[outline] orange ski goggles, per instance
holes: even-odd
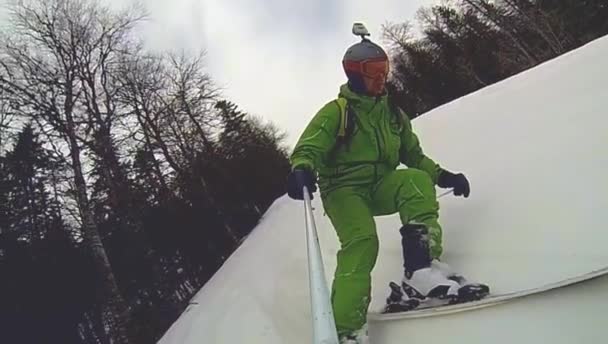
[[[345,61],[344,64],[345,69],[348,71],[354,72],[370,78],[387,77],[389,70],[389,63],[387,59],[383,58],[377,58],[360,61]]]

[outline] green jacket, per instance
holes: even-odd
[[[386,96],[377,98],[359,95],[351,91],[347,85],[341,85],[339,96],[345,98],[356,114],[354,131],[347,144],[336,145],[341,119],[341,109],[336,101],[329,102],[315,115],[300,137],[290,158],[292,167],[305,167],[318,173],[320,190],[324,194],[340,186],[367,185],[374,185],[387,173],[394,170],[402,163],[411,168],[416,168],[427,172],[435,184],[441,167],[424,154],[413,130],[409,118],[402,112],[398,115],[392,114]]]

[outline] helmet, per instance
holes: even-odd
[[[386,52],[378,45],[369,40],[362,34],[362,41],[349,47],[345,54],[342,62],[344,70],[348,78],[350,87],[353,91],[370,95],[378,95],[384,92],[384,87],[389,70],[389,61]]]

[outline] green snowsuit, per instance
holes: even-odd
[[[392,114],[386,97],[369,97],[356,94],[343,84],[338,97],[345,98],[354,111],[356,124],[353,135],[346,144],[336,146],[337,134],[341,124],[341,109],[336,101],[329,102],[315,115],[300,137],[291,156],[291,167],[306,167],[318,173],[319,187],[324,208],[336,231],[341,245],[337,258],[337,266],[332,287],[332,305],[339,335],[360,329],[365,324],[367,311],[370,302],[371,282],[370,274],[375,264],[378,253],[378,241],[374,216],[399,213],[402,223],[424,223],[429,227],[431,255],[437,259],[442,253],[441,241],[442,234],[438,219],[438,204],[434,187],[441,169],[433,160],[424,155],[417,137],[412,130],[410,120],[402,113]],[[403,162],[409,169],[395,169]]]

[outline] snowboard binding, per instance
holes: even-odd
[[[454,303],[461,303],[481,300],[490,294],[489,286],[479,283],[473,283],[471,284],[467,284],[458,289],[458,295]]]
[[[388,287],[392,290],[386,301],[386,305],[383,313],[389,313],[404,312],[412,310],[416,308],[420,305],[420,299],[416,298],[411,298],[405,293],[403,291],[401,286],[394,282],[390,282]]]
[[[391,313],[406,312],[421,308],[429,308],[447,305],[451,305],[481,300],[488,296],[490,291],[487,285],[479,283],[473,283],[462,285],[458,290],[457,294],[448,294],[449,286],[439,286],[430,291],[428,295],[424,296],[413,287],[404,282],[400,285],[394,282],[389,282],[390,294],[386,300],[386,304],[382,313]]]

